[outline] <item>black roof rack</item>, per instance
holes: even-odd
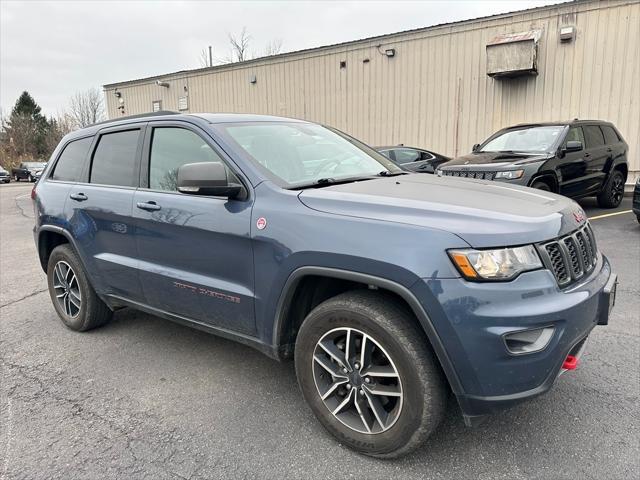
[[[152,117],[159,116],[172,115],[176,115],[180,112],[172,111],[158,111],[156,112],[152,112],[120,117],[111,119],[95,123],[88,126],[89,127],[107,124],[124,120],[128,120],[132,119]]]

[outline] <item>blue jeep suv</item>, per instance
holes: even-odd
[[[32,193],[36,214],[34,236],[53,304],[64,325],[80,332],[105,324],[117,308],[130,307],[248,344],[275,359],[293,358],[302,394],[323,426],[341,442],[368,455],[387,458],[403,455],[421,444],[439,424],[452,391],[469,426],[490,413],[547,391],[561,373],[574,368],[594,325],[606,325],[615,297],[616,278],[597,244],[584,212],[571,200],[552,193],[487,181],[407,173],[371,148],[334,129],[299,120],[255,115],[207,114],[185,115],[164,112],[100,123],[69,134],[61,141]]]

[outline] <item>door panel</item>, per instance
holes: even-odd
[[[109,187],[86,184],[76,184],[70,190],[66,205],[73,235],[77,241],[92,276],[99,283],[94,286],[99,293],[118,295],[136,301],[143,301],[143,296],[138,277],[138,261],[134,235],[135,231],[131,216],[134,190],[130,188]]]
[[[584,182],[587,174],[588,161],[590,154],[586,148],[584,135],[581,127],[572,127],[569,131],[563,145],[566,146],[566,141],[580,141],[583,146],[582,150],[574,152],[566,152],[564,157],[556,160],[560,190],[560,193],[570,197],[578,195],[584,190],[585,186]]]
[[[137,243],[140,261],[140,277],[146,300],[150,306],[211,325],[249,334],[255,333],[253,252],[250,231],[252,200],[231,200],[224,198],[181,194],[176,191],[177,170],[182,164],[202,162],[226,162],[205,133],[192,126],[175,122],[162,122],[149,129],[144,150],[145,159],[140,181],[145,187],[136,192],[133,204],[137,228]],[[227,166],[229,176],[235,175]]]
[[[142,142],[145,123],[103,129],[97,136],[91,149],[89,165],[82,174],[83,182],[74,184],[70,190],[66,205],[67,214],[73,234],[76,239],[83,258],[90,271],[91,278],[98,293],[115,295],[139,302],[144,300],[138,276],[138,257],[135,240],[135,230],[132,220],[132,205],[134,192],[138,182],[139,161],[142,149]]]
[[[611,149],[606,146],[603,133],[598,125],[588,125],[583,127],[585,138],[587,145],[587,150],[590,155],[587,161],[587,174],[585,180],[585,192],[593,193],[598,191],[605,177],[605,167],[607,160],[611,155]]]
[[[140,277],[147,303],[153,307],[210,324],[250,334],[255,332],[253,297],[253,254],[250,236],[250,224],[251,206],[250,202],[230,201],[224,199],[140,190],[135,193],[133,214],[137,224],[137,244],[140,255]],[[154,202],[159,209],[150,211],[137,207]]]

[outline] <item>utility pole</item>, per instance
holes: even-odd
[[[209,67],[212,67],[212,46],[210,46],[208,47],[209,55]]]

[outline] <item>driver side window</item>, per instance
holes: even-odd
[[[149,188],[154,190],[177,191],[177,175],[179,167],[185,164],[207,162],[219,162],[224,163],[218,154],[197,134],[189,130],[177,127],[156,127],[153,131],[149,169]],[[235,176],[227,167],[227,178],[235,180]]]
[[[582,143],[583,148],[584,150],[585,145],[585,141],[582,129],[581,127],[572,127],[569,131],[566,138],[563,146],[566,147],[568,141],[578,141]]]

